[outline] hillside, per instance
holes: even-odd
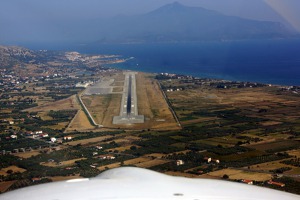
[[[32,52],[34,51],[22,47],[12,46],[0,46],[0,68],[7,66],[10,66],[19,63],[23,61],[26,61],[34,59],[36,56],[35,52]]]

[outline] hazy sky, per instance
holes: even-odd
[[[174,2],[174,0],[0,0],[0,43],[9,40],[14,40],[14,36],[20,34],[20,31],[24,31],[24,34],[30,32],[33,37],[39,37],[39,30],[44,30],[44,34],[47,34],[47,28],[56,29],[64,29],[62,21],[72,21],[90,19],[94,19],[119,15],[129,15],[146,13],[166,4]],[[300,0],[176,0],[184,5],[193,6],[197,6],[218,11],[228,15],[233,15],[248,18],[263,20],[267,20],[287,22],[300,31]],[[55,32],[52,34],[60,34]]]
[[[71,18],[91,18],[107,16],[112,16],[120,14],[124,14],[128,15],[144,13],[150,11],[166,4],[174,2],[175,0],[0,0],[0,14],[1,18],[9,18],[37,16],[53,18],[58,18],[62,17]],[[270,10],[275,9],[277,13],[280,9],[285,12],[294,13],[300,21],[300,0],[176,0],[185,5],[194,6],[199,6],[223,12],[223,13],[255,18],[270,18],[272,14]]]

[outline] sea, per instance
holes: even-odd
[[[62,47],[55,50],[71,50],[86,54],[116,54],[128,59],[125,63],[114,64],[109,66],[110,67],[147,72],[160,73],[171,73],[187,75],[203,78],[210,78],[237,81],[242,81],[291,86],[300,86],[300,39],[270,39],[266,40],[252,40],[230,41],[183,42],[173,43],[132,44],[93,44]]]

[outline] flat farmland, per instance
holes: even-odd
[[[111,169],[116,168],[121,166],[121,163],[119,162],[117,162],[115,163],[103,166],[97,168],[98,170],[103,171],[107,169]]]
[[[52,117],[49,116],[49,112],[55,111],[72,110],[76,110],[80,113],[77,113],[71,122],[61,122],[54,125],[47,126],[43,126],[43,128],[49,128],[58,130],[62,130],[66,128],[65,132],[77,130],[79,131],[81,130],[85,130],[93,128],[90,124],[87,118],[84,113],[81,113],[80,108],[76,95],[71,96],[71,97],[53,102],[46,102],[46,103],[39,106],[24,110],[30,112],[38,112],[38,114],[41,118],[43,120],[52,120]]]
[[[259,181],[266,181],[271,179],[273,175],[265,173],[253,172],[246,171],[233,169],[224,169],[222,170],[211,172],[209,174],[210,176],[214,176],[217,177],[222,178],[224,174],[228,175],[230,180],[239,179],[237,180],[243,179]]]
[[[281,163],[279,163],[283,160],[278,160],[280,161],[274,161],[270,162],[262,163],[255,165],[250,166],[251,171],[264,171],[269,173],[271,169],[272,170],[275,170],[281,168],[289,167],[293,169],[295,168],[297,167],[295,167]]]
[[[162,164],[169,162],[171,161],[157,159],[153,159],[149,157],[140,157],[138,158],[131,159],[124,161],[124,165],[129,165],[144,168],[148,168]],[[121,166],[121,164],[120,162],[116,162],[116,163],[111,164],[99,167],[97,168],[101,171],[107,169],[105,168],[113,169],[111,168],[116,168]]]
[[[293,150],[287,151],[288,154],[292,156],[294,156],[298,158],[300,158],[300,149],[297,149]]]
[[[227,137],[218,137],[202,140],[198,140],[194,142],[199,143],[207,144],[215,146],[222,145],[224,147],[231,147],[235,145],[236,145],[237,142],[241,140],[238,139],[233,137],[225,136]]]
[[[220,160],[233,161],[244,160],[244,159],[257,157],[265,155],[265,153],[261,151],[255,150],[253,151],[251,151],[238,154],[237,153],[233,154],[225,155],[219,155],[209,152],[203,152],[203,156],[204,155],[208,157],[212,157]]]
[[[0,182],[0,193],[6,192],[16,181],[16,180],[12,181],[8,181]]]
[[[101,95],[83,96],[82,99],[84,103],[88,109],[94,119],[96,123],[100,124],[106,127],[111,127],[112,125],[112,120],[113,116],[115,116],[119,114],[120,110],[120,104],[122,95],[120,94],[108,94],[104,95]]]
[[[120,109],[120,105],[121,101],[124,82],[124,75],[120,72],[108,77],[104,77],[102,85],[100,83],[99,87],[111,88],[111,92],[104,93],[100,94],[85,95],[81,97],[82,100],[85,105],[89,111],[91,115],[97,124],[103,125],[106,128],[115,128],[117,127],[112,124],[112,121],[113,117],[119,115]]]
[[[127,150],[129,150],[132,145],[123,146],[123,145],[120,147],[115,148],[111,149],[108,149],[104,151],[111,152],[109,151],[115,152],[113,151],[123,152]],[[138,149],[139,147],[135,145]]]
[[[144,115],[146,120],[142,126],[147,127],[152,129],[165,130],[179,129],[179,128],[171,112],[159,86],[157,81],[152,77],[150,77],[150,74],[139,73],[136,75],[137,87],[138,109],[139,114]]]
[[[21,152],[14,155],[21,158],[29,158],[33,156],[39,155],[41,153],[38,151],[32,151],[28,152]]]
[[[246,146],[249,147],[262,151],[278,151],[283,150],[296,148],[300,146],[300,141],[282,140],[281,141],[267,142],[269,143],[257,144],[250,145]]]
[[[70,97],[69,98],[60,100],[53,102],[48,102],[42,105],[28,109],[24,110],[26,111],[31,112],[43,112],[47,111],[47,112],[51,110],[55,111],[66,110],[78,110],[80,107],[77,101],[76,96],[77,95],[74,95]]]
[[[112,136],[107,135],[109,136],[93,137],[95,138],[84,139],[76,141],[72,141],[65,144],[69,145],[74,146],[79,144],[84,145],[91,143],[101,142],[106,139],[114,137]]]
[[[179,118],[183,125],[207,122],[212,121],[218,121],[217,115],[208,115],[205,113],[211,113],[225,109],[230,110],[239,110],[242,115],[244,115],[255,118],[261,118],[266,121],[261,122],[261,125],[267,127],[269,126],[280,125],[285,122],[298,122],[300,110],[299,103],[299,98],[295,96],[282,94],[283,95],[278,95],[278,89],[273,87],[251,88],[247,88],[239,89],[235,88],[229,89],[219,89],[210,87],[198,86],[198,88],[171,92],[167,92],[168,97],[171,101],[174,108]],[[183,87],[186,85],[180,84],[177,80],[173,80],[169,82],[164,81],[163,84],[166,87]],[[205,110],[202,115],[194,112],[200,110]]]
[[[26,171],[25,169],[15,166],[8,166],[10,167],[2,168],[0,171],[0,175],[6,176],[7,175],[8,175],[7,171],[12,170],[13,173],[20,172],[18,173],[22,173]]]
[[[213,121],[218,119],[215,117],[199,117],[196,119],[190,119],[187,117],[183,117],[185,118],[182,118],[181,124],[184,125],[194,124],[199,123],[208,122],[208,123]],[[182,111],[181,113],[183,113]]]
[[[74,165],[76,161],[84,160],[87,158],[77,158],[79,159],[75,159],[63,161],[59,163],[53,162],[48,162],[40,163],[41,165],[50,167],[65,166],[69,166]]]
[[[68,127],[65,131],[66,132],[72,132],[77,130],[78,131],[84,131],[93,130],[95,128],[90,122],[88,118],[84,112],[84,111],[80,109],[70,123]]]
[[[134,165],[149,161],[151,160],[151,158],[141,157],[140,158],[136,158],[124,161],[124,164],[127,165]]]
[[[143,162],[136,164],[135,165],[135,166],[143,168],[148,168],[159,165],[164,164],[169,162],[171,161],[156,159],[152,160],[151,160]]]
[[[299,177],[300,173],[300,168],[298,167],[296,168],[292,168],[291,170],[287,171],[284,172],[284,175],[289,175],[293,177],[299,181],[300,181],[300,175]]]

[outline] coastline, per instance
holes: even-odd
[[[153,68],[154,70],[150,70],[144,69],[141,67],[136,67],[134,66],[128,67],[128,65],[124,65],[127,61],[124,62],[115,64],[109,64],[103,65],[106,67],[123,70],[129,70],[133,71],[149,73],[158,74],[166,73],[178,75],[183,76],[189,76],[194,78],[205,79],[210,79],[218,81],[234,82],[247,83],[253,83],[269,85],[280,87],[291,87],[295,86],[296,87],[300,87],[300,84],[289,84],[285,83],[284,84],[285,80],[271,79],[267,81],[263,80],[255,79],[257,80],[246,78],[241,78],[233,77],[229,75],[212,74],[202,73],[190,73],[182,72],[179,70],[173,70],[169,71],[161,70],[155,70],[157,68]],[[299,80],[294,80],[297,81]],[[293,82],[295,81],[290,81]]]

